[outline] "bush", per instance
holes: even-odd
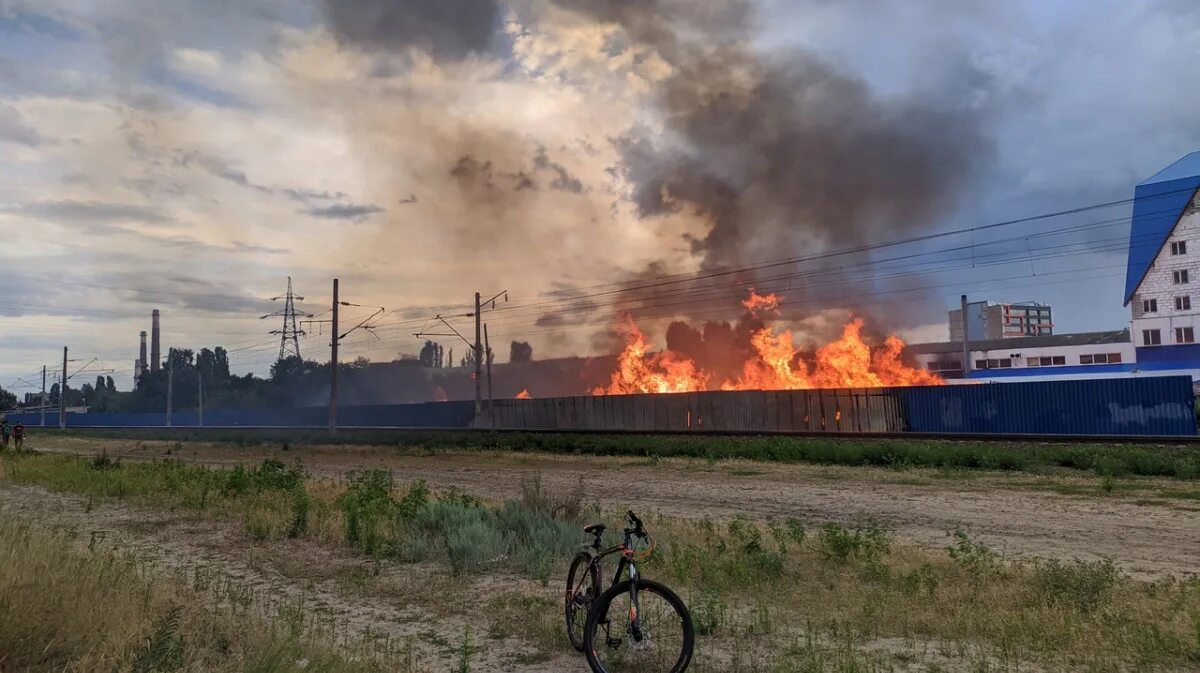
[[[504,539],[498,530],[484,520],[474,520],[452,529],[447,530],[446,548],[452,570],[456,573],[477,569],[503,561],[507,550]]]
[[[988,547],[982,543],[972,540],[965,530],[958,528],[952,533],[955,543],[945,548],[953,561],[961,567],[972,572],[980,572],[993,570],[999,566],[999,556]]]
[[[1052,603],[1062,603],[1072,605],[1085,613],[1093,610],[1105,601],[1113,588],[1123,577],[1111,561],[1107,560],[1091,562],[1076,560],[1072,564],[1053,560],[1039,564],[1035,573],[1035,582],[1042,599]]]
[[[826,557],[843,563],[855,560],[868,564],[877,564],[890,549],[890,535],[882,526],[874,522],[867,522],[850,529],[835,523],[828,523],[824,525],[819,537],[822,551]]]

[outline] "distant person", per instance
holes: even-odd
[[[21,421],[18,421],[13,428],[13,436],[15,449],[19,450],[22,448],[25,435],[25,427]]]
[[[0,441],[4,447],[8,447],[11,432],[11,428],[8,423],[7,419],[0,419]]]

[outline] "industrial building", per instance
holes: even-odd
[[[967,303],[967,318],[965,323],[970,341],[1038,336],[1048,336],[1053,334],[1051,306],[1034,302],[1025,302],[1009,304],[993,304],[983,301]],[[961,343],[964,323],[961,308],[949,311],[950,340]]]
[[[968,303],[966,325],[971,380],[1048,380],[1070,378],[1107,378],[1146,375],[1187,375],[1200,382],[1200,304],[1193,310],[1193,302],[1200,302],[1196,289],[1200,284],[1200,189],[1200,152],[1193,152],[1144,181],[1135,187],[1128,253],[1124,303],[1131,311],[1130,328],[1116,331],[1074,334],[1054,334],[1050,307],[1039,304],[989,304],[985,302]],[[962,311],[950,311],[950,342],[915,344],[907,348],[915,362],[950,379],[963,378]]]

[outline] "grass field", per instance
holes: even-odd
[[[1085,471],[1101,475],[1163,476],[1181,479],[1200,479],[1200,447],[1180,446],[980,442],[909,439],[881,439],[757,436],[610,435],[598,434],[493,432],[438,432],[414,430],[344,430],[334,437],[318,430],[179,430],[149,429],[50,431],[46,437],[69,437],[218,442],[246,446],[362,445],[403,447],[428,450],[467,449],[642,457],[683,457],[713,460],[740,459],[777,462],[851,466],[920,467],[1014,471],[1038,471],[1053,467]]]
[[[1106,561],[1011,561],[978,542],[973,531],[949,531],[942,550],[920,549],[899,541],[885,526],[866,520],[819,524],[794,518],[693,520],[651,514],[646,522],[661,544],[644,573],[676,587],[690,605],[701,637],[693,670],[790,672],[943,671],[1185,671],[1200,665],[1200,582],[1193,580],[1138,581]],[[297,465],[276,460],[216,469],[167,460],[126,464],[102,454],[84,458],[56,455],[5,456],[0,463],[0,484],[25,485],[85,498],[84,511],[101,502],[222,525],[229,553],[288,545],[286,557],[318,552],[349,560],[338,568],[350,602],[377,595],[400,607],[414,607],[433,621],[416,638],[427,655],[420,670],[503,670],[483,652],[502,652],[522,670],[585,670],[585,664],[569,654],[560,624],[560,583],[581,522],[601,517],[616,525],[616,512],[602,511],[572,490],[551,490],[534,478],[512,486],[511,497],[497,501],[454,490],[432,490],[423,483],[395,483],[388,471],[366,470],[344,479],[314,478]],[[30,539],[30,559],[10,558],[5,564],[17,569],[44,555],[64,559],[62,569],[44,573],[48,595],[73,593],[72,582],[90,586],[99,565],[119,563],[99,556],[51,554],[44,545],[65,545],[65,540],[11,524],[0,533]],[[104,637],[105,662],[126,661],[170,618],[171,587],[153,583],[157,598],[142,620]],[[306,643],[280,636],[279,621],[262,616],[240,632],[238,661]],[[19,610],[86,640],[106,631],[65,616],[61,600],[19,605]],[[215,603],[186,598],[189,622],[178,633],[215,633],[203,619],[230,619]],[[435,593],[420,591],[394,578],[403,568],[418,568]],[[186,665],[199,665],[220,640],[197,638]],[[272,570],[303,583],[311,572],[281,559]],[[352,650],[337,660],[320,649],[312,657],[329,656],[331,672],[363,659]],[[100,605],[111,599],[98,587],[79,592],[80,600]],[[28,637],[9,646],[26,658],[42,644]],[[234,667],[227,670],[293,670]],[[317,614],[299,623],[320,622]]]

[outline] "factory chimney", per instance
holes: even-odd
[[[157,308],[152,311],[152,319],[150,365],[150,371],[155,372],[159,371],[161,364],[160,333],[160,312]]]
[[[139,356],[135,363],[134,371],[135,385],[147,369],[147,332],[143,330],[139,334]]]

